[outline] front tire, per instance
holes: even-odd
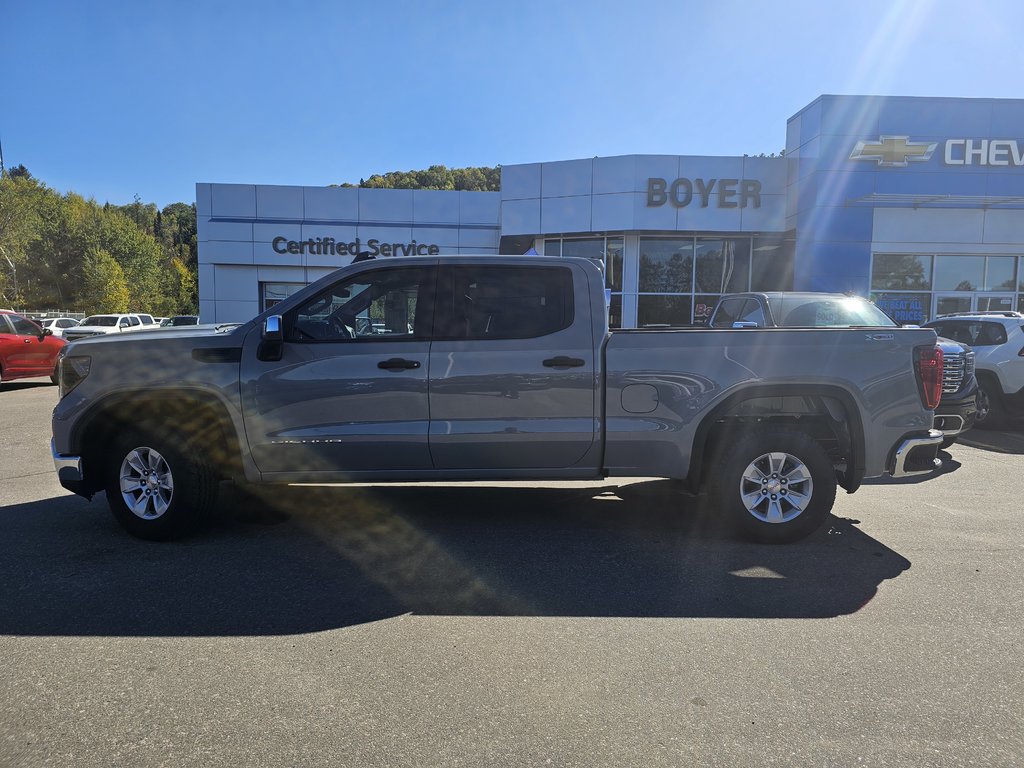
[[[711,497],[719,512],[727,516],[743,536],[763,543],[790,543],[805,537],[820,527],[834,505],[837,482],[832,463],[822,448],[805,433],[784,429],[758,429],[745,434],[731,447],[724,448],[711,485]]]
[[[217,484],[215,475],[194,449],[190,450],[185,437],[170,433],[159,435],[143,432],[132,432],[115,441],[105,467],[105,488],[108,504],[115,518],[130,534],[142,539],[162,541],[171,540],[191,532],[209,517],[216,499]]]

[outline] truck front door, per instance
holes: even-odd
[[[430,448],[435,468],[497,474],[506,469],[553,469],[579,466],[596,442],[597,388],[593,332],[586,274],[571,265],[504,266],[499,264],[442,266],[438,282],[437,322],[430,357]]]
[[[246,431],[254,461],[263,473],[334,474],[429,469],[427,373],[436,271],[434,264],[412,267],[373,267],[345,278],[285,313],[283,320],[284,341],[280,361],[261,360],[259,330],[250,335],[243,350],[241,385]]]

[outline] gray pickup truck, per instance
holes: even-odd
[[[53,413],[53,455],[61,485],[88,498],[102,489],[117,520],[136,537],[167,540],[188,531],[212,512],[219,483],[312,483],[498,479],[577,480],[621,476],[655,476],[682,480],[694,491],[707,491],[715,504],[745,535],[767,542],[795,541],[821,526],[833,505],[837,484],[853,493],[865,477],[934,472],[941,435],[932,428],[943,368],[932,330],[891,328],[626,330],[609,333],[602,272],[587,259],[443,256],[362,261],[341,269],[242,325],[181,328],[78,341],[68,346],[59,364],[60,400]]]

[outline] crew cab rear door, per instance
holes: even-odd
[[[430,353],[430,451],[436,469],[477,471],[485,475],[501,474],[502,470],[567,468],[579,465],[595,443],[597,428],[597,389],[594,340],[586,274],[576,265],[450,264],[440,268],[434,339]]]

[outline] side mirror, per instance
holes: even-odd
[[[261,340],[257,352],[257,359],[264,361],[280,361],[283,353],[283,324],[281,315],[273,315],[267,317],[264,321],[261,333]]]
[[[755,328],[759,327],[758,323],[750,321],[737,321],[732,324],[732,328],[734,329]]]
[[[40,339],[47,336],[52,336],[53,332],[51,328],[43,328],[40,335]]]

